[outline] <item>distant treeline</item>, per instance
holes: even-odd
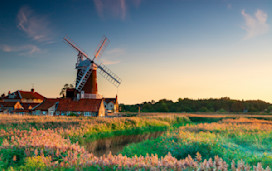
[[[179,98],[177,102],[174,102],[170,100],[165,99],[159,100],[157,103],[153,100],[149,102],[145,102],[140,104],[130,105],[120,104],[121,112],[138,112],[140,107],[141,112],[272,112],[272,104],[259,100],[248,100],[246,101],[234,100],[227,97],[221,97],[223,98],[215,99],[212,98],[208,99],[200,99],[196,100],[187,98]]]

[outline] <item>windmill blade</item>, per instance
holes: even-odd
[[[110,82],[116,86],[116,87],[120,87],[119,86],[121,83],[121,79],[109,69],[104,65],[102,64],[97,67],[99,69],[99,73]]]
[[[65,42],[70,45],[70,46],[76,50],[85,57],[88,58],[89,58],[87,54],[80,49],[76,44],[71,41],[71,39],[69,40],[70,39],[66,36],[67,37],[64,37]]]
[[[102,54],[106,48],[109,43],[109,42],[108,38],[104,36],[97,48],[96,48],[93,60],[97,58],[102,56]]]
[[[76,85],[76,89],[79,91],[81,91],[87,81],[90,76],[92,72],[92,68],[90,64],[84,71],[78,74]]]

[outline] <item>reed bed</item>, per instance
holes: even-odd
[[[121,153],[122,155],[131,156],[138,155],[136,156],[144,155],[147,153],[152,154],[156,154],[160,157],[166,155],[169,151],[176,159],[182,159],[188,155],[193,155],[198,152],[201,153],[203,158],[208,160],[212,156],[217,155],[227,162],[228,165],[231,165],[232,160],[238,161],[238,160],[242,159],[249,165],[256,165],[261,162],[265,166],[272,167],[272,126],[271,121],[242,118],[238,119],[225,119],[219,122],[207,123],[203,123],[181,127],[178,129],[170,132],[163,136],[153,140],[149,140],[136,144],[125,147]]]
[[[108,170],[208,170],[262,170],[270,171],[270,169],[266,163],[259,162],[255,163],[250,163],[246,161],[238,160],[230,162],[223,157],[220,153],[216,154],[219,150],[209,153],[209,156],[199,148],[195,150],[186,152],[186,148],[203,144],[211,144],[218,149],[223,145],[217,143],[221,140],[219,135],[211,133],[214,132],[227,130],[235,133],[242,128],[241,124],[247,125],[251,123],[253,125],[242,130],[245,134],[254,129],[253,133],[268,132],[271,124],[269,123],[257,120],[224,120],[220,123],[194,125],[182,127],[163,136],[159,143],[151,144],[153,149],[164,150],[164,155],[160,152],[157,154],[145,154],[149,151],[140,146],[137,147],[139,151],[146,150],[144,155],[127,155],[123,154],[115,155],[110,154],[99,157],[88,152],[84,147],[80,145],[79,141],[75,141],[74,137],[80,137],[84,138],[97,133],[114,131],[119,130],[128,130],[132,128],[139,127],[169,126],[178,123],[189,122],[188,118],[184,117],[171,116],[153,117],[109,118],[88,118],[58,117],[26,116],[10,115],[0,115],[0,145],[0,169],[21,170],[51,170],[70,169],[79,170],[83,169]],[[202,146],[206,148],[211,146]]]

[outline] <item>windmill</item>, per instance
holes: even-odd
[[[117,87],[121,84],[121,79],[103,64],[97,64],[95,61],[97,58],[102,56],[102,54],[109,42],[110,41],[106,38],[108,37],[103,37],[103,38],[98,46],[95,51],[94,56],[92,59],[74,43],[68,37],[64,37],[65,42],[78,52],[76,66],[77,71],[77,75],[74,95],[76,94],[77,99],[85,98],[98,99],[103,97],[97,93],[97,70],[98,70],[100,74],[110,82]]]

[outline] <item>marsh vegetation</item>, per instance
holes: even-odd
[[[136,117],[108,118],[63,117],[28,116],[10,115],[2,114],[0,117],[0,141],[1,145],[0,150],[0,169],[30,170],[88,169],[119,170],[133,170],[137,169],[148,170],[159,170],[163,169],[170,170],[228,170],[232,169],[245,170],[259,170],[264,169],[269,170],[272,162],[271,140],[272,130],[272,121],[262,119],[227,117],[221,117],[219,120],[201,119],[206,117],[200,117],[193,122],[186,116],[182,114],[170,115],[144,115]],[[110,152],[114,150],[114,154]]]

